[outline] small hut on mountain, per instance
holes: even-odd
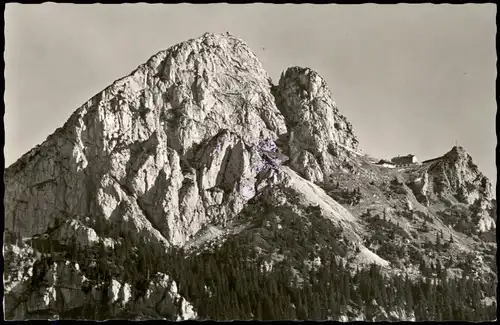
[[[415,155],[411,154],[407,154],[409,155],[395,157],[391,159],[391,162],[398,166],[407,166],[412,165],[417,163],[418,161]]]
[[[381,159],[380,161],[375,164],[382,166],[383,167],[391,168],[395,168],[397,166],[392,162],[387,160]]]

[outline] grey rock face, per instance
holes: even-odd
[[[232,196],[251,197],[250,172],[239,175],[249,163],[238,160],[251,158],[244,146],[257,144],[263,140],[273,141],[279,134],[286,133],[285,121],[277,109],[270,91],[270,79],[255,56],[244,42],[229,35],[206,34],[199,38],[182,43],[157,54],[127,77],[121,79],[94,97],[75,112],[64,126],[6,170],[6,225],[8,229],[21,232],[21,236],[31,236],[45,231],[57,219],[74,218],[86,224],[85,217],[93,219],[102,218],[115,224],[117,229],[132,227],[143,230],[161,242],[180,245],[210,217],[210,202],[204,203],[205,192],[220,185],[228,191],[235,186]],[[200,144],[210,140],[224,129],[240,137],[241,141],[233,148],[232,140],[220,139],[225,154],[197,169],[182,169]]]
[[[461,204],[479,204],[482,209],[486,209],[491,208],[491,202],[493,198],[491,190],[491,183],[478,169],[477,165],[473,162],[472,158],[462,147],[455,147],[443,156],[426,163],[414,173],[411,181],[412,189],[417,197],[426,202],[430,200],[436,201],[441,198],[458,200]]]
[[[487,231],[496,227],[494,219],[489,215],[488,210],[491,209],[493,197],[491,190],[491,183],[479,170],[477,166],[473,161],[471,156],[461,147],[452,147],[454,148],[430,166],[427,172],[431,190],[428,195],[432,199],[444,198],[450,200],[457,200],[459,203],[476,206],[476,228],[481,232]]]
[[[126,301],[124,303],[134,304],[133,308],[137,310],[157,310],[161,314],[166,314],[175,312],[174,303],[180,304],[180,311],[181,311],[175,320],[180,321],[192,319],[196,319],[196,313],[190,303],[186,301],[183,297],[178,294],[177,284],[167,275],[158,272],[150,283],[144,296],[138,299],[135,303]]]
[[[456,201],[461,204],[476,206],[478,220],[476,226],[479,231],[486,231],[496,227],[495,222],[488,214],[488,210],[492,208],[492,202],[493,198],[490,181],[481,173],[469,154],[461,147],[455,147],[447,153],[441,157],[430,162],[421,171],[414,174],[414,178],[411,184],[416,197],[422,202],[426,204],[430,202],[438,202],[439,200]]]
[[[133,230],[137,236],[146,236],[159,246],[183,245],[207,223],[224,225],[230,217],[238,213],[246,202],[255,195],[257,174],[269,166],[257,149],[263,143],[271,147],[279,135],[287,132],[284,118],[276,108],[269,76],[245,42],[233,36],[207,33],[199,38],[190,40],[158,53],[126,77],[118,80],[80,107],[61,128],[7,169],[5,173],[5,219],[6,229],[25,238],[46,233],[50,228],[57,228],[51,236],[65,243],[76,240],[79,246],[93,246],[102,236],[119,237],[122,232]],[[43,291],[27,305],[39,310],[37,303],[48,305],[52,293]],[[107,233],[103,235],[101,225],[106,225]]]
[[[67,311],[84,306],[90,301],[99,302],[104,294],[108,296],[108,305],[102,307],[108,309],[111,313],[118,315],[125,309],[143,311],[161,306],[159,313],[163,314],[175,311],[174,304],[178,304],[180,311],[176,320],[196,319],[196,313],[190,303],[179,295],[176,282],[164,274],[157,274],[153,276],[148,286],[144,297],[135,300],[129,283],[121,283],[113,279],[107,286],[103,283],[85,290],[89,281],[80,268],[80,264],[67,261],[52,262],[43,274],[39,271],[34,271],[43,276],[39,284],[27,297],[25,294],[30,286],[31,278],[33,274],[33,264],[26,261],[30,254],[17,246],[11,246],[6,249],[9,254],[13,254],[12,260],[17,262],[21,268],[6,279],[7,288],[6,309],[9,313],[8,317],[12,319],[40,319],[40,314],[51,315],[63,310]]]
[[[472,204],[477,200],[481,201],[485,208],[487,203],[489,208],[492,199],[491,184],[487,178],[480,172],[477,166],[473,161],[471,156],[461,147],[454,147],[451,151],[444,155],[440,168],[442,173],[441,175],[449,190],[458,193],[460,202],[468,204]]]
[[[346,157],[352,152],[359,152],[358,142],[353,133],[351,124],[339,112],[324,79],[316,72],[307,68],[293,67],[288,69],[282,75],[278,85],[275,90],[278,106],[285,118],[290,135],[289,145],[291,160],[290,165],[308,179],[315,182],[322,182],[326,173],[329,174],[338,164],[339,158]]]
[[[207,34],[158,53],[131,73],[96,95],[76,111],[65,124],[5,171],[5,223],[7,233],[22,236],[24,243],[4,247],[9,272],[6,277],[6,310],[13,319],[67,312],[85,306],[89,300],[107,299],[106,309],[111,316],[120,317],[125,310],[140,315],[175,315],[177,320],[197,318],[195,307],[184,297],[169,274],[153,271],[141,280],[141,295],[136,289],[138,284],[127,278],[119,280],[115,275],[128,269],[122,260],[140,250],[124,238],[154,246],[147,254],[157,254],[157,248],[182,247],[194,252],[205,242],[244,233],[252,222],[252,208],[260,204],[270,215],[281,210],[309,218],[305,211],[314,210],[314,216],[334,224],[343,235],[338,237],[346,251],[342,262],[368,266],[374,263],[386,268],[394,267],[392,256],[369,242],[369,219],[372,209],[396,221],[398,208],[411,215],[449,200],[478,207],[478,228],[484,232],[496,226],[487,213],[492,201],[491,185],[463,149],[457,148],[433,162],[409,168],[408,173],[395,169],[384,171],[362,157],[351,124],[340,114],[324,80],[311,69],[295,67],[287,69],[276,86],[272,86],[269,76],[246,44],[232,35]],[[92,255],[75,253],[81,261],[68,261],[68,247],[105,256],[103,249],[119,256],[98,268],[118,270],[104,282],[98,273],[90,279],[98,264]],[[411,239],[409,223],[400,222],[406,243]],[[43,252],[37,245],[52,245],[59,244],[60,251]],[[364,201],[346,200],[356,187]],[[336,174],[337,186],[332,186]]]

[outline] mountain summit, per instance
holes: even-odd
[[[491,196],[491,186],[463,148],[456,147],[443,156],[423,163],[386,168],[362,154],[351,123],[341,114],[323,78],[310,68],[292,67],[284,72],[276,86],[245,42],[229,34],[206,34],[159,52],[127,76],[118,80],[77,109],[63,126],[5,170],[5,308],[7,319],[83,318],[88,319],[256,319],[413,320],[452,319],[489,320],[496,309],[496,293],[490,286],[497,281],[494,256],[496,203]],[[449,308],[424,299],[445,299],[456,301]],[[474,290],[476,295],[456,289],[465,283]],[[423,289],[433,293],[412,296]]]

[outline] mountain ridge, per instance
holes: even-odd
[[[455,147],[440,157],[409,167],[390,169],[379,166],[362,154],[351,123],[341,114],[323,78],[310,68],[292,67],[285,70],[276,86],[246,43],[230,34],[204,33],[201,37],[185,41],[158,53],[124,77],[116,80],[77,109],[63,126],[5,170],[5,226],[9,239],[6,301],[9,319],[42,318],[49,314],[103,318],[140,317],[183,319],[219,317],[216,311],[224,296],[238,305],[246,303],[236,298],[223,279],[215,278],[204,283],[220,294],[212,307],[202,302],[213,299],[186,278],[191,260],[203,256],[214,269],[219,268],[211,254],[237,254],[239,258],[232,267],[268,283],[246,261],[255,257],[271,280],[273,266],[295,279],[313,279],[309,272],[321,272],[325,264],[343,274],[376,265],[369,275],[382,282],[377,274],[404,274],[422,278],[438,277],[434,265],[447,265],[447,273],[474,275],[474,281],[496,280],[493,252],[496,226],[491,185],[462,147]],[[376,317],[348,299],[343,302],[352,312],[336,310],[335,315],[322,314],[321,319],[356,319],[355,313],[367,319],[390,314],[388,306],[378,309]],[[227,311],[226,316],[257,317],[259,306],[254,304],[237,311]],[[423,318],[424,313],[406,306],[408,312],[394,311],[395,319]],[[294,300],[294,310],[286,314],[304,318],[300,300]],[[178,260],[186,248],[194,252],[193,257]],[[163,262],[153,265],[160,259],[180,263],[177,269]],[[137,268],[124,264],[127,257],[137,262]],[[16,262],[26,270],[13,272]],[[479,261],[470,254],[480,249]]]

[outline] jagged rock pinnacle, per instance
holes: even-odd
[[[472,158],[462,146],[454,146],[451,150],[439,158],[434,159],[429,162],[424,174],[419,178],[425,181],[420,188],[425,188],[427,192],[426,196],[435,200],[442,198],[456,199],[461,202],[467,204],[472,204],[477,203],[484,209],[489,209],[492,200],[491,183],[479,170],[478,166],[474,163]],[[423,198],[421,191],[416,195]]]
[[[353,133],[351,124],[339,112],[324,79],[316,72],[308,68],[293,67],[286,70],[282,75],[275,92],[279,109],[285,117],[290,135],[290,154],[292,158],[291,164],[308,179],[317,182],[322,182],[325,173],[329,174],[336,166],[334,160],[348,152],[358,152],[358,141]]]
[[[296,290],[300,284],[309,298],[327,302],[319,309],[328,311],[328,290],[317,290],[309,278],[313,266],[327,281],[340,274],[343,282],[359,281],[362,267],[371,267],[367,275],[378,281],[388,275],[424,269],[431,265],[444,265],[440,255],[446,255],[447,271],[466,266],[468,274],[490,272],[486,258],[492,259],[479,237],[470,241],[464,234],[467,226],[479,235],[492,236],[491,186],[462,147],[456,147],[442,157],[403,168],[386,168],[361,155],[350,123],[339,112],[324,79],[310,68],[292,67],[283,72],[278,85],[272,86],[269,76],[245,42],[229,34],[205,33],[201,37],[182,42],[156,54],[127,76],[114,82],[78,109],[63,126],[6,170],[5,177],[5,232],[6,236],[5,309],[8,319],[40,318],[56,312],[62,319],[74,316],[101,318],[148,316],[183,320],[209,316],[228,317],[225,307],[234,303],[245,308],[230,310],[235,316],[260,317],[255,309],[229,292],[221,283],[226,282],[227,260],[234,258],[232,281],[240,281],[256,302],[267,295],[251,289],[264,276],[273,280],[288,274],[290,278],[276,283],[283,292]],[[453,239],[444,247],[432,251],[428,229]],[[363,313],[367,303],[341,298],[349,303],[349,316]],[[371,313],[405,319],[406,315],[397,315],[399,305]],[[482,259],[473,266],[468,257],[459,261],[467,250]],[[387,301],[371,300],[372,307],[387,308]],[[277,267],[272,272],[258,273],[258,269]],[[332,288],[339,284],[331,281],[324,284]],[[281,314],[284,308],[268,306]],[[352,278],[349,269],[359,269]],[[305,310],[305,305],[289,308]],[[333,315],[347,321],[346,315]]]
[[[233,152],[231,167],[250,168],[251,164],[247,160],[255,155],[247,152],[246,145],[258,145],[263,140],[274,140],[286,131],[285,121],[276,107],[270,88],[269,76],[245,42],[228,34],[206,33],[201,37],[183,42],[157,54],[126,77],[116,81],[77,110],[63,127],[59,129],[42,144],[27,154],[6,171],[6,226],[18,229],[26,236],[42,232],[64,213],[75,218],[86,216],[91,220],[102,218],[121,224],[117,229],[129,227],[131,222],[137,229],[146,229],[160,240],[165,237],[169,243],[183,243],[201,227],[216,210],[210,208],[202,184],[184,182],[186,178],[199,179],[210,169],[217,181],[240,188],[253,171],[237,169],[237,175],[230,176],[226,154]],[[220,160],[207,160],[208,166],[198,166],[188,160],[196,154],[199,145],[206,143],[225,129],[233,136],[221,140]],[[243,190],[229,200],[232,211],[217,211],[220,218],[236,211],[239,205],[231,201],[241,196],[247,198],[247,193]],[[84,189],[75,198],[76,189]],[[221,175],[230,179],[226,183]]]
[[[444,155],[447,159],[470,159],[472,160],[471,156],[468,153],[462,146],[453,146],[451,150]]]

